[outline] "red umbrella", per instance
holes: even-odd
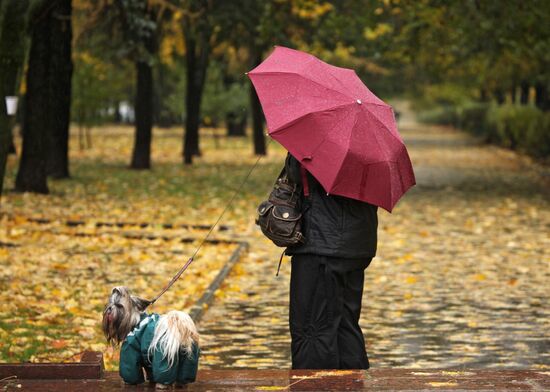
[[[248,74],[257,92],[266,118],[269,135],[285,147],[320,183],[327,193],[343,196],[367,202],[391,211],[402,195],[416,183],[410,159],[402,139],[398,132],[393,109],[377,97],[366,87],[353,70],[330,65],[307,53],[283,47],[276,47],[270,56]]]

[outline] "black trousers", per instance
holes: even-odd
[[[365,343],[359,322],[364,279],[364,270],[371,260],[358,261],[308,254],[292,256],[292,264],[290,290],[290,304],[289,321],[291,336],[292,369],[369,369],[369,363],[365,347]]]

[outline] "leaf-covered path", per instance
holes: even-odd
[[[466,135],[446,129],[402,123],[401,128],[410,150],[419,185],[406,195],[391,215],[380,210],[379,254],[367,271],[362,322],[373,366],[434,367],[459,366],[549,366],[549,308],[550,206],[548,171],[513,153],[480,144]],[[76,137],[71,137],[71,181],[50,181],[50,196],[6,192],[2,199],[0,227],[0,362],[76,360],[82,350],[103,350],[108,370],[117,369],[118,351],[107,347],[100,328],[101,311],[112,285],[128,285],[139,295],[151,299],[193,252],[197,244],[182,241],[202,238],[207,231],[189,224],[208,225],[215,221],[255,161],[248,138],[212,138],[212,129],[203,130],[204,155],[191,167],[181,165],[178,129],[156,129],[153,144],[153,171],[135,172],[127,169],[133,131],[129,126],[95,128],[93,149],[79,150]],[[284,158],[285,151],[272,142],[269,156],[262,160],[223,219],[231,230],[213,233],[215,238],[239,237],[250,242],[250,252],[235,266],[199,325],[204,349],[201,368],[289,368],[289,340],[287,327],[289,263],[285,260],[280,277],[274,278],[280,249],[271,245],[252,224],[256,206],[267,194]],[[233,244],[208,244],[178,283],[150,310],[161,313],[171,309],[191,309],[234,250]],[[12,156],[8,164],[7,190],[12,188],[17,162]],[[66,222],[84,222],[76,226]]]
[[[458,367],[550,367],[550,310],[548,306],[550,274],[550,201],[549,170],[513,153],[479,143],[468,135],[449,129],[419,125],[412,122],[401,124],[401,131],[407,143],[415,169],[418,185],[404,197],[392,215],[380,210],[379,243],[378,255],[367,270],[361,324],[365,333],[372,366],[435,368]],[[280,251],[263,238],[257,229],[251,228],[251,250],[228,278],[201,322],[200,328],[203,338],[202,368],[290,368],[289,337],[287,324],[290,265],[284,262],[281,277],[274,277]]]

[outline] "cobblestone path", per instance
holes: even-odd
[[[550,309],[548,304],[550,289],[550,171],[510,152],[477,143],[473,138],[453,130],[404,122],[400,127],[414,164],[418,185],[404,197],[392,214],[380,210],[379,247],[377,256],[367,270],[361,323],[367,342],[372,367],[444,368],[449,367],[523,367],[550,368]],[[203,339],[202,368],[290,368],[289,337],[287,323],[290,262],[284,261],[281,275],[276,279],[275,272],[280,250],[264,240],[258,230],[252,227],[248,237],[252,248],[227,279],[199,326]]]

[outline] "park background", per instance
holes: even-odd
[[[215,243],[207,243],[183,278],[150,310],[192,309],[243,240],[250,244],[216,292],[213,301],[203,306],[199,328],[204,340],[201,367],[289,368],[287,320],[289,263],[285,261],[280,278],[274,277],[280,251],[262,237],[254,223],[256,205],[266,196],[282,164],[286,152],[266,137],[261,109],[245,73],[261,62],[277,44],[307,51],[332,64],[355,69],[367,86],[399,111],[400,129],[410,151],[418,182],[390,215],[380,210],[379,254],[367,271],[362,321],[372,366],[441,367],[549,367],[550,193],[548,159],[550,152],[550,3],[539,1],[459,1],[163,0],[0,0],[0,96],[20,96],[16,117],[0,112],[0,362],[75,361],[84,350],[104,351],[108,369],[116,368],[118,351],[107,346],[100,330],[101,313],[111,287],[122,284],[151,299],[188,258],[237,189],[237,197],[221,223],[227,227],[214,231]],[[260,155],[262,159],[242,189],[238,186]]]

